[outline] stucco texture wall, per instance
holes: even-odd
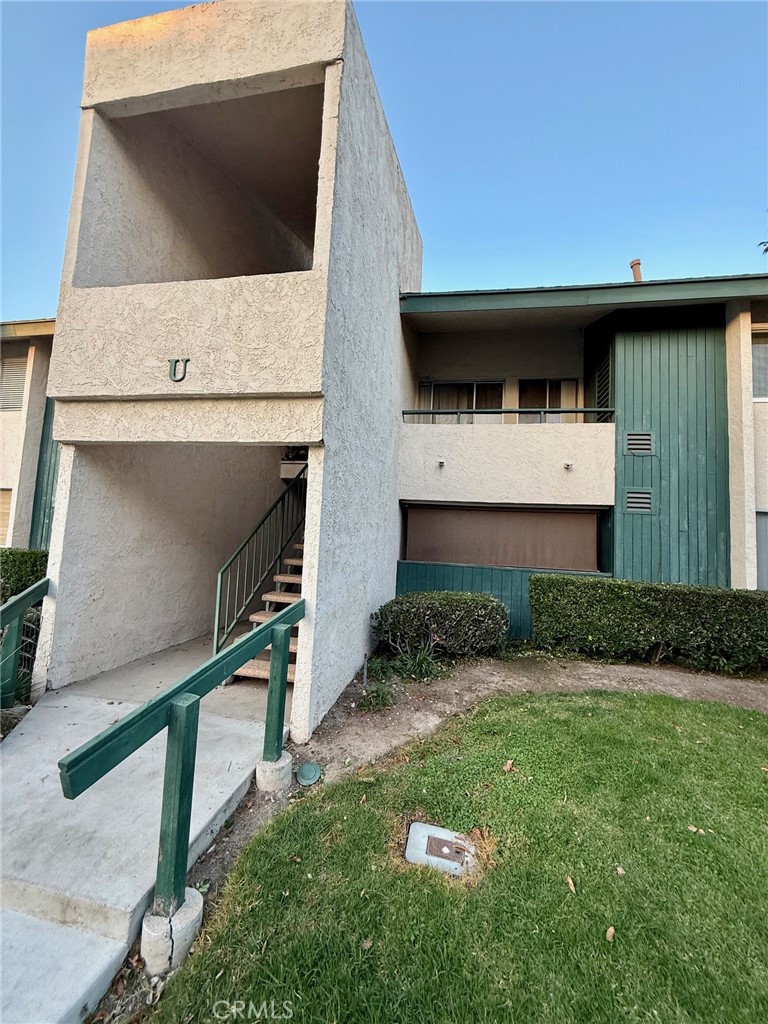
[[[337,0],[315,3],[222,1],[105,28],[89,34],[82,119],[49,389],[52,397],[110,399],[159,397],[320,395],[327,290],[326,279],[334,179],[338,68],[343,42],[345,7]],[[312,83],[325,88],[318,176],[313,270],[291,270],[258,262],[263,240],[276,226],[210,156],[194,151],[160,112],[198,104],[208,105]],[[189,358],[186,380],[178,384],[169,380],[168,360]],[[282,240],[273,238],[267,247],[273,257]],[[296,243],[283,234],[288,250]]]
[[[129,215],[123,234],[140,250],[134,256],[153,268],[165,245],[146,234],[156,228],[157,238],[175,238],[175,231],[161,220],[151,225],[151,196],[131,204],[131,215],[125,213],[116,195],[109,201],[97,197],[102,187],[109,189],[110,167],[89,177],[91,131],[105,132],[92,111],[85,111],[83,119],[48,394],[58,398],[108,398],[209,395],[287,395],[321,393],[323,332],[326,297],[326,275],[320,271],[153,282],[106,287],[75,287],[74,279],[99,256],[115,225]],[[209,256],[195,255],[188,237],[174,258],[190,273],[204,270]],[[179,384],[169,380],[169,359],[189,358],[186,379]],[[96,217],[89,207],[93,201],[102,208]],[[134,234],[133,221],[144,226]]]
[[[415,352],[415,375],[412,403],[417,408],[415,385],[419,379],[430,378],[434,380],[501,380],[505,381],[504,406],[513,408],[518,405],[518,379],[523,378],[562,378],[581,379],[583,375],[583,334],[579,330],[558,328],[547,329],[521,328],[511,332],[469,332],[419,335]]]
[[[756,508],[762,511],[768,511],[768,402],[754,402],[754,445],[755,467],[755,486]]]
[[[53,595],[46,600],[34,686],[60,687],[211,631],[217,569],[247,535],[282,488],[279,479],[280,449],[215,445],[153,445],[63,446],[49,564]]]
[[[87,37],[83,105],[112,104],[124,100],[135,103],[138,98],[193,88],[200,84],[217,83],[222,94],[230,82],[273,74],[337,59],[342,53],[345,12],[343,0],[288,0],[262,0],[253,3],[240,0],[219,0],[95,30]]]
[[[158,399],[150,401],[57,401],[54,434],[57,440],[71,443],[126,443],[187,442],[294,445],[318,443],[322,440],[322,398],[212,399],[191,398],[187,399]]]
[[[613,505],[615,485],[615,433],[613,424],[429,425],[410,424],[402,427],[401,448],[400,499],[414,501],[504,503],[508,504]]]
[[[257,199],[213,162],[203,156],[160,112],[110,121],[92,113],[91,137],[73,284],[77,287],[101,287],[239,276],[307,270],[312,266],[312,252]]]
[[[325,448],[310,452],[308,513],[305,543],[305,591],[311,616],[301,627],[292,712],[291,732],[300,743],[307,737],[360,666],[370,643],[370,613],[394,594],[400,530],[398,507],[398,440],[402,397],[410,371],[400,323],[399,293],[420,287],[421,241],[354,15],[349,7],[338,123],[338,142],[329,270],[328,312],[323,367]]]
[[[325,275],[313,271],[307,273],[127,286],[107,289],[63,289],[48,393],[57,398],[188,397],[198,395],[285,395],[320,394],[325,302]],[[189,358],[186,380],[176,384],[169,379],[169,359]]]

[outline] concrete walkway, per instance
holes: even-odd
[[[0,746],[2,769],[2,882],[0,906],[2,933],[2,1024],[49,1024],[81,1021],[99,1003],[137,934],[154,885],[159,832],[166,734],[162,732],[76,800],[66,800],[61,793],[57,764],[60,758],[201,663],[210,654],[196,641],[81,684],[46,694]],[[217,689],[202,701],[192,815],[190,865],[205,850],[248,788],[263,745],[263,707],[262,690],[236,685]]]

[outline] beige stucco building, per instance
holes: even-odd
[[[284,445],[308,446],[302,592],[308,608],[298,636],[291,725],[296,738],[305,739],[361,664],[368,645],[368,614],[393,594],[400,539],[397,511],[400,452],[392,434],[407,394],[407,358],[401,340],[399,295],[420,285],[421,240],[352,9],[343,3],[241,3],[224,0],[89,33],[80,142],[49,389],[56,402],[55,437],[63,444],[50,561],[52,592],[45,609],[36,674],[37,689],[65,685],[211,630],[217,570],[282,492],[280,460]]]
[[[45,319],[33,321],[10,321],[0,324],[0,506],[0,546],[46,548],[48,543],[56,469],[55,449],[51,442],[52,404],[45,399],[55,320]]]
[[[768,567],[767,278],[743,277],[491,292],[420,294],[421,240],[353,11],[342,2],[281,3],[220,1],[94,31],[88,37],[79,151],[48,390],[56,404],[54,434],[62,449],[48,571],[53,585],[45,606],[34,686],[58,688],[209,632],[217,613],[215,639],[299,593],[288,577],[295,566],[307,611],[293,643],[291,733],[304,742],[360,666],[370,646],[369,615],[398,590],[435,587],[491,589],[510,603],[521,578],[535,569],[607,573],[633,578],[746,587],[765,586]],[[251,570],[252,593],[242,605],[237,593],[242,552],[256,564],[255,527],[268,527],[286,492],[285,447],[305,449],[306,470],[289,489],[304,511],[271,554],[271,575]],[[233,586],[236,615],[223,621]],[[641,382],[655,381],[652,401]]]

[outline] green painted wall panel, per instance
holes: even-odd
[[[614,574],[617,578],[727,586],[730,581],[727,407],[724,329],[715,325],[690,328],[617,333],[615,338],[616,474],[616,507],[614,519]],[[653,506],[651,514],[626,512],[626,489],[651,489]],[[634,431],[651,431],[654,447],[652,455],[631,455],[626,452],[626,433]]]
[[[532,574],[566,572],[570,575],[610,576],[610,573],[587,573],[578,571],[493,567],[445,563],[433,563],[410,561],[398,561],[396,591],[397,595],[419,591],[460,591],[491,594],[499,599],[505,606],[509,614],[509,636],[513,639],[529,639],[532,631],[529,589],[529,579]]]
[[[53,439],[54,399],[48,398],[46,402],[43,425],[41,435],[29,543],[31,549],[47,550],[49,545],[54,506],[60,451],[60,444]]]

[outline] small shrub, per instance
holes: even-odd
[[[372,617],[373,632],[378,641],[387,649],[398,655],[416,656],[422,653],[430,656],[465,657],[487,653],[499,647],[508,632],[508,617],[504,605],[494,597],[484,594],[444,591],[408,593],[400,596],[382,606]]]
[[[356,704],[360,711],[373,712],[383,710],[394,705],[396,701],[393,687],[388,681],[381,679],[374,679],[367,684],[363,691],[363,695]]]
[[[3,603],[25,590],[46,576],[48,556],[48,551],[22,549],[18,548],[2,548],[0,552],[0,603]]]
[[[394,657],[390,663],[395,674],[403,678],[421,681],[437,678],[445,674],[445,668],[434,656],[425,651],[419,651],[415,655],[401,654]]]
[[[666,658],[701,669],[719,672],[742,673],[768,669],[768,592],[735,590],[674,584],[656,584],[601,578],[549,574],[530,577],[530,592],[534,640],[538,648],[619,660],[657,661]]]
[[[394,665],[394,659],[389,656],[372,656],[367,663],[367,676],[368,680],[383,681],[390,679],[396,672]]]

